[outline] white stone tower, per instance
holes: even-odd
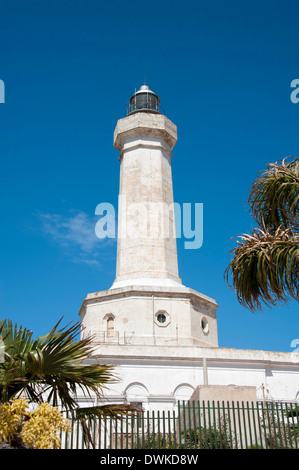
[[[86,334],[94,335],[101,354],[113,353],[113,346],[142,346],[218,346],[216,313],[217,307],[215,301],[183,285],[179,279],[173,204],[173,195],[171,165],[172,150],[177,140],[177,128],[165,115],[160,112],[159,97],[145,85],[132,96],[127,117],[118,120],[114,134],[114,147],[120,151],[120,187],[119,191],[117,264],[115,281],[110,289],[87,295],[80,310],[80,314]]]
[[[138,92],[133,95],[131,102],[136,100],[141,109],[131,105],[130,114],[125,118],[118,121],[114,134],[114,145],[120,152],[119,236],[118,241],[116,280],[113,287],[135,284],[157,285],[176,285],[181,282],[178,276],[177,252],[174,226],[172,177],[171,172],[171,152],[177,140],[177,132],[176,127],[168,118],[154,110],[145,112],[142,100],[151,98],[154,109],[157,108],[158,97],[144,85]]]

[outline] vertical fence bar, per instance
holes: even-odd
[[[235,441],[236,449],[242,448],[242,445],[240,448],[241,442],[240,438],[239,433],[240,435],[239,427],[238,412],[237,402],[235,405],[235,402],[232,402],[232,406],[233,416],[234,425]]]
[[[66,430],[65,435],[65,436],[64,443],[65,441],[64,448],[67,449],[68,447],[68,433]],[[66,417],[70,422],[70,415],[68,411],[66,413]],[[71,421],[73,425],[73,420],[71,420]],[[62,435],[61,437],[61,443],[62,441]],[[72,438],[72,433],[71,436]],[[72,427],[71,428],[72,430]]]
[[[292,448],[297,448],[296,429],[294,422],[293,405],[294,404],[290,403],[289,406],[286,407],[288,419],[288,421],[290,424],[290,439]],[[295,446],[293,446],[292,441],[292,437],[294,438],[294,442]]]
[[[261,447],[263,448],[267,448],[267,442],[264,424],[265,424],[264,420],[264,416],[263,403],[257,403],[258,411],[258,418],[259,428],[261,439]]]
[[[184,432],[183,430],[184,434],[184,448],[187,448],[187,439],[186,426],[187,428],[186,423],[186,410],[185,401],[183,401],[183,426]]]
[[[117,451],[118,447],[118,422],[119,424],[118,418],[115,418],[114,421],[114,447]]]
[[[202,449],[200,448],[204,447],[202,445],[202,432],[201,415],[201,410],[200,403],[201,402],[197,401],[197,413],[198,419],[199,437],[199,444],[198,448]],[[194,404],[195,406],[195,401]]]
[[[136,433],[136,444],[138,450],[140,445],[139,440],[139,415],[137,411],[136,415],[136,420],[134,415],[134,417],[132,416],[133,421],[132,432]],[[135,439],[133,439],[132,442],[135,441]],[[135,443],[133,447],[134,449],[135,445]]]
[[[69,416],[70,416],[69,418],[71,422],[71,426],[70,437],[69,442],[70,440],[70,447],[64,447],[67,448],[73,449],[74,430],[74,419],[72,411]]]
[[[245,445],[245,449],[249,448],[248,447],[247,432],[246,420],[245,417],[244,401],[242,401],[242,411],[243,425],[244,431]]]
[[[173,409],[173,425],[174,441],[174,449],[177,449],[177,426],[178,418],[177,420],[175,412]]]
[[[227,415],[229,433],[229,447],[232,448],[233,448],[232,430],[231,419],[231,414],[230,410],[229,401],[227,401],[227,409],[225,407],[225,403],[223,400],[222,404],[224,420],[226,421],[226,417]],[[226,413],[227,410],[227,414]]]
[[[101,449],[102,437],[102,422],[101,424],[102,419],[100,415],[99,417],[98,424],[98,449]]]
[[[206,418],[206,414],[205,401],[202,402],[203,407],[203,411],[204,427],[205,443],[205,447],[207,450],[208,446],[207,431],[206,420],[207,422]]]
[[[96,428],[97,420],[95,419],[93,419],[92,423],[93,433],[92,432],[93,439],[93,443],[95,449],[96,447]]]
[[[295,431],[295,435],[294,437],[295,441],[296,449],[298,449],[298,445],[299,431],[299,408],[298,404],[294,404],[294,413],[296,417]]]
[[[142,447],[144,450],[145,440],[145,415],[143,410],[141,415],[142,431]]]
[[[271,422],[269,410],[269,402],[266,402],[265,406],[267,414],[267,418],[269,437],[269,443],[271,450],[274,446],[275,448],[274,444],[272,432],[274,432],[275,428],[275,423],[272,424]]]
[[[126,416],[126,449],[130,448],[129,447],[128,438],[129,440],[129,418],[127,414]],[[132,437],[132,432],[131,435]]]
[[[123,449],[123,425],[124,417],[123,415],[120,419],[120,449]]]
[[[296,428],[294,420],[294,418],[293,403],[290,403],[289,408],[289,413],[287,414],[292,414],[288,417],[291,418],[292,426],[292,430],[291,432],[294,438],[294,440],[295,448],[298,449],[297,438]]]
[[[222,400],[222,413],[223,423],[225,431],[225,444],[226,448],[232,448],[231,426],[229,411],[226,416],[224,400]],[[229,435],[228,437],[227,433],[228,431]]]
[[[269,446],[267,432],[266,412],[266,411],[264,408],[264,402],[261,402],[261,418],[262,422],[261,426],[263,430],[264,447],[265,446],[267,450]]]
[[[281,423],[280,430],[281,428],[281,443],[283,448],[288,448],[289,446],[289,442],[287,436],[285,422],[285,411],[283,410],[283,406],[281,402],[280,404],[280,408],[279,410],[279,405],[276,401],[275,405],[276,407],[276,412],[278,416],[280,416],[280,418],[279,418]]]
[[[198,444],[198,440],[197,431],[198,428],[196,424],[196,420],[195,405],[195,401],[193,401],[192,404],[192,408],[193,414],[192,412],[193,418],[193,425],[194,439],[195,449],[197,449],[199,448]]]
[[[252,422],[250,412],[250,406],[248,401],[246,402],[247,414],[247,419],[249,435],[250,442],[250,446],[254,445],[253,444],[252,431]]]
[[[147,449],[150,445],[150,422],[149,409],[147,412],[147,447],[148,445]]]
[[[172,448],[172,440],[171,423],[170,412],[169,409],[167,413],[168,425],[168,442],[169,448]]]
[[[286,446],[286,442],[282,433],[283,431],[284,414],[282,413],[280,416],[277,404],[277,402],[275,402],[275,412],[278,420],[279,426],[279,432],[280,446],[283,448],[287,447]]]
[[[138,431],[136,436],[135,435],[135,416],[133,413],[131,416],[131,443],[130,448],[133,449],[137,445],[138,447]],[[136,439],[134,438],[136,437]]]
[[[113,424],[112,417],[109,417],[109,425],[110,423],[109,430],[110,431],[109,433],[110,443],[109,441],[110,448],[113,448]]]
[[[238,424],[239,430],[240,444],[242,450],[243,448],[243,436],[241,424],[240,408],[240,404],[238,400],[237,402],[237,408]]]
[[[264,446],[264,436],[262,427],[261,422],[261,411],[259,402],[256,403],[257,409],[257,418],[258,430],[260,438],[260,446],[263,450]]]
[[[226,433],[225,422],[223,419],[223,425],[222,425],[220,409],[220,403],[221,402],[217,401],[218,418],[218,425],[220,436],[220,441],[219,443],[220,449],[223,449],[224,445],[226,447],[224,443],[223,444],[222,439],[226,440]]]
[[[254,402],[251,402],[252,417],[254,433],[255,443],[251,442],[251,446],[256,445],[256,446],[258,445],[258,441],[256,425],[255,412],[254,406]]]
[[[160,449],[161,445],[161,440],[160,425],[160,414],[159,409],[157,413],[158,425],[158,449]]]
[[[214,433],[214,445],[217,450],[218,447],[218,437],[216,420],[215,413],[215,403],[216,402],[212,401],[212,415],[213,419]]]
[[[190,449],[192,449],[195,444],[193,441],[194,437],[196,433],[196,432],[195,428],[194,430],[192,429],[191,416],[191,405],[190,401],[187,402],[188,414],[188,421],[189,425],[188,427],[189,435],[190,445]],[[196,446],[195,447],[196,449]]]
[[[212,449],[213,447],[213,435],[212,431],[211,414],[210,401],[207,402],[208,415],[209,431],[210,448]]]
[[[162,422],[163,434],[162,445],[164,449],[166,446],[166,433],[165,426],[166,428],[165,419],[165,412],[163,409],[162,416]]]
[[[181,412],[180,401],[178,401],[178,428],[179,436],[178,434],[179,442],[179,449],[183,448],[182,447],[182,441],[181,436],[182,438],[181,423]]]
[[[78,420],[76,422],[76,448],[80,448],[79,445],[79,436],[80,424]]]
[[[103,425],[104,430],[103,428],[104,440],[104,447],[102,448],[107,449],[107,418],[104,418],[103,421],[104,427]]]
[[[274,411],[273,402],[269,403],[269,408],[271,405],[271,416],[273,424],[274,441],[275,445],[275,449],[278,449],[279,447],[277,437],[278,432],[279,434],[280,425],[279,421],[279,417],[276,417]]]
[[[288,435],[288,439],[291,449],[293,449],[292,436],[292,432],[290,424],[290,416],[288,416],[287,412],[286,414],[286,409],[284,409],[284,412],[286,416],[287,414],[287,419]]]
[[[155,420],[154,411],[152,411],[152,435],[153,445],[153,449],[156,449],[156,429]]]
[[[84,449],[84,430],[82,426],[81,427],[81,448]]]

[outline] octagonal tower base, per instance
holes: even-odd
[[[103,346],[114,344],[126,345],[181,346],[218,346],[216,311],[218,306],[214,300],[186,287],[162,286],[131,285],[90,294],[89,293],[84,301],[79,313],[81,317],[83,329],[90,335],[94,336],[94,344]]]

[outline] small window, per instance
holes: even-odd
[[[209,324],[206,318],[204,317],[202,317],[201,320],[201,327],[204,333],[207,334],[208,334],[209,330]]]
[[[107,336],[109,337],[113,337],[114,335],[114,318],[113,316],[109,316],[107,320]]]
[[[159,313],[157,316],[157,318],[158,322],[162,324],[166,322],[166,315],[162,313]]]
[[[171,318],[170,320],[170,315],[164,310],[159,310],[155,313],[155,317],[154,320],[156,325],[160,327],[166,327],[170,324]]]

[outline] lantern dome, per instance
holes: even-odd
[[[129,105],[128,114],[131,114],[142,111],[143,112],[160,113],[160,99],[157,94],[156,94],[146,85],[142,85],[138,91],[134,93],[130,100]]]

